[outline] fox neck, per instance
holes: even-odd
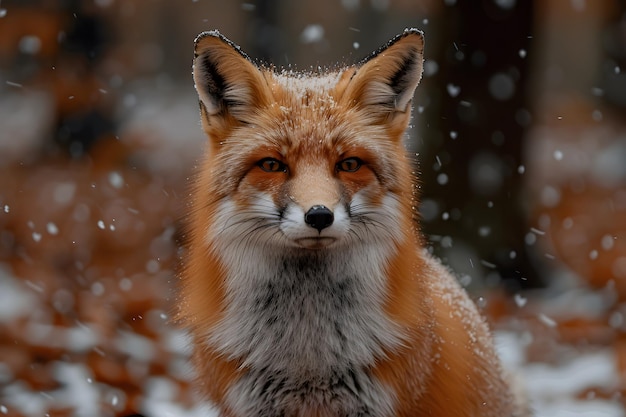
[[[265,248],[246,249],[246,256],[226,257],[226,307],[223,319],[210,336],[210,343],[228,357],[241,361],[245,367],[272,370],[289,374],[296,379],[325,376],[340,369],[371,366],[375,360],[401,343],[402,334],[385,313],[383,307],[386,290],[385,266],[390,251],[378,247],[364,246],[314,251],[304,250],[290,250],[278,251]]]

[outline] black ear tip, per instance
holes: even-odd
[[[355,65],[360,66],[375,58],[386,50],[390,48],[399,42],[409,37],[413,37],[417,41],[415,47],[414,51],[419,54],[423,54],[424,44],[424,35],[422,31],[418,29],[414,28],[406,28],[403,32],[397,35],[390,40],[388,42]]]
[[[198,49],[201,42],[207,38],[215,38],[228,42],[228,40],[217,30],[212,30],[208,31],[204,31],[197,35],[195,39],[194,40],[194,49],[196,57],[197,57],[198,53]]]
[[[402,36],[415,35],[417,35],[423,39],[424,37],[424,32],[416,28],[406,28],[403,32]]]
[[[403,32],[390,41],[390,45],[402,39],[413,36],[417,39],[419,39],[420,46],[420,50],[423,49],[424,41],[424,32],[416,28],[406,28]]]
[[[217,30],[211,30],[209,31],[205,31],[201,33],[195,38],[194,43],[194,57],[196,58],[203,53],[208,49],[210,44],[202,45],[203,41],[209,39],[216,39],[227,45],[239,53],[243,57],[250,61],[252,60],[242,51],[240,46],[236,44],[229,39],[223,35]]]
[[[223,38],[223,35],[218,31],[220,30],[213,29],[215,30],[204,31],[197,35],[195,39],[194,43],[198,44],[197,43],[204,38],[208,37],[212,37]]]

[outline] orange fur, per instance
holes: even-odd
[[[365,297],[379,323],[387,323],[391,330],[372,339],[359,333],[373,358],[365,360],[349,352],[360,347],[348,346],[345,355],[360,364],[354,371],[367,380],[367,389],[356,386],[355,402],[365,392],[372,397],[366,405],[375,416],[509,417],[526,415],[514,407],[514,400],[504,377],[485,322],[450,273],[424,252],[414,220],[416,200],[412,170],[401,142],[410,117],[410,99],[421,75],[422,37],[417,31],[408,31],[363,63],[332,75],[284,75],[256,67],[231,43],[216,32],[202,34],[196,42],[194,77],[201,101],[203,127],[210,139],[206,156],[193,189],[189,220],[189,241],[182,281],[181,316],[194,337],[194,361],[202,390],[226,416],[245,416],[247,394],[262,407],[285,407],[275,415],[312,416],[358,415],[347,411],[351,405],[336,404],[316,391],[296,396],[299,405],[281,404],[299,386],[275,388],[281,394],[266,405],[252,394],[264,393],[284,374],[308,375],[306,355],[273,373],[283,352],[276,352],[276,361],[257,369],[255,346],[263,341],[237,316],[255,320],[254,314],[232,309],[251,292],[263,288],[257,280],[282,279],[276,271],[292,271],[282,263],[272,265],[266,256],[254,261],[254,253],[270,254],[286,264],[292,256],[323,261],[336,248],[373,265],[362,286],[377,289],[378,270],[384,279],[380,292]],[[320,206],[334,210],[338,229],[317,225],[315,230],[288,210],[305,211]],[[364,201],[370,210],[380,213],[371,230],[353,232],[355,240],[339,226],[353,227],[350,218],[360,209],[354,201]],[[302,343],[293,316],[271,317],[257,326],[265,332],[277,320],[284,324],[284,332],[293,332],[294,343]],[[382,264],[376,265],[364,255],[350,252],[350,245],[363,244]],[[262,374],[249,392],[240,387],[255,371]],[[305,348],[314,343],[323,352],[326,333],[318,333],[319,340],[304,340]],[[338,164],[347,158],[356,158],[360,165],[347,171]],[[325,329],[323,316],[310,318],[312,330]],[[275,297],[251,307],[274,311]],[[277,225],[290,218],[295,239]],[[253,228],[234,233],[245,221],[252,222]],[[272,158],[272,172],[259,163],[267,158]],[[343,271],[343,266],[334,263],[327,271]],[[277,213],[266,222],[264,216],[275,209]],[[351,331],[349,326],[335,331],[341,334]],[[272,233],[254,235],[267,227]],[[247,334],[243,344],[239,343],[239,334]],[[288,301],[291,294],[276,293]],[[268,335],[281,340],[282,333]],[[320,361],[331,356],[319,354]]]

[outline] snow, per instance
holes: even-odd
[[[43,416],[46,412],[46,398],[40,394],[29,389],[24,383],[17,382],[4,387],[3,393],[5,398],[3,406],[8,410],[17,409],[24,415],[28,417]]]
[[[513,79],[509,74],[505,73],[496,73],[489,79],[488,86],[489,93],[496,99],[502,101],[508,100],[512,98],[515,93],[515,83]]]
[[[156,355],[156,349],[153,341],[145,337],[135,333],[124,331],[120,331],[119,336],[115,342],[117,348],[122,352],[139,361],[146,362],[153,360]]]
[[[495,333],[496,347],[506,368],[513,372],[521,381],[530,401],[536,417],[623,417],[623,408],[615,401],[596,399],[576,399],[577,394],[591,386],[609,388],[616,386],[618,379],[617,371],[615,365],[617,359],[611,350],[605,349],[579,354],[575,357],[557,365],[550,365],[542,363],[528,363],[523,350],[527,344],[523,334],[504,331]]]
[[[580,392],[591,386],[610,388],[616,386],[618,379],[615,354],[607,349],[583,352],[554,364],[534,363],[528,361],[524,351],[534,336],[528,332],[511,332],[501,331],[496,333],[496,345],[506,367],[522,380],[537,417],[622,417],[622,408],[614,401],[598,399],[576,399]],[[133,377],[144,381],[145,389],[137,410],[152,417],[217,417],[217,412],[209,406],[198,401],[191,405],[181,403],[178,398],[181,389],[168,378],[191,381],[192,371],[187,360],[190,343],[189,335],[166,324],[167,316],[162,309],[146,312],[145,319],[140,315],[136,316],[137,321],[146,321],[151,329],[160,333],[157,341],[153,340],[129,330],[117,330],[112,342],[118,350],[129,356],[125,368]],[[76,410],[72,415],[76,417],[103,415],[102,408],[105,403],[114,410],[123,410],[130,400],[125,393],[113,387],[98,382],[90,369],[85,364],[66,361],[56,361],[52,363],[54,378],[61,388],[47,391],[37,391],[19,381],[14,381],[9,367],[0,368],[0,380],[5,382],[0,399],[0,414],[11,414],[17,410],[26,417],[41,417],[52,406],[66,406]],[[103,352],[99,348],[106,340],[95,325],[79,324],[66,328],[46,322],[31,321],[25,328],[26,339],[31,345],[61,348],[68,352]],[[37,297],[46,294],[46,288],[37,282],[15,279],[7,269],[0,269],[0,324],[30,316],[37,305]],[[592,315],[607,304],[600,296],[581,292],[550,298],[550,307],[555,310],[547,310],[537,318],[548,328],[554,329],[556,312],[566,310],[573,314]],[[157,356],[157,349],[175,353],[178,358],[167,363],[167,376],[155,377],[147,373],[149,362]],[[75,302],[69,290],[59,289],[53,294],[57,311],[71,309]],[[612,325],[618,327],[624,322],[623,315],[617,311],[610,317]],[[133,289],[133,280],[121,277],[118,286]],[[526,296],[518,295],[514,299],[518,307],[526,307]],[[613,240],[612,235],[605,235],[598,240],[608,247]],[[92,286],[102,286],[97,292],[102,296],[106,294],[103,284],[97,281]],[[541,230],[536,229],[529,232],[533,236],[540,235]],[[484,307],[486,300],[481,297],[476,302]]]
[[[118,189],[122,188],[125,182],[123,177],[121,173],[117,171],[113,171],[111,172],[110,172],[108,177],[110,185],[115,188]]]
[[[5,323],[23,316],[29,312],[35,302],[35,297],[28,291],[24,287],[20,282],[12,277],[7,269],[0,264],[0,293],[0,323]]]
[[[623,417],[622,408],[616,403],[612,403],[605,401],[598,400],[592,401],[584,401],[556,401],[552,403],[543,404],[541,408],[535,410],[535,417]]]
[[[557,325],[556,321],[550,317],[542,313],[543,314],[539,314],[538,317],[541,322],[548,327],[555,328]]]
[[[58,228],[54,222],[49,222],[48,224],[47,222],[46,228],[47,232],[51,235],[57,235],[59,232]]]
[[[523,373],[530,382],[527,387],[530,395],[539,399],[548,399],[570,395],[572,396],[590,386],[610,387],[616,385],[618,379],[615,367],[617,359],[611,350],[602,350],[581,355],[557,367],[551,366],[547,364],[535,363],[525,365]]]
[[[520,294],[515,294],[514,296],[514,300],[517,306],[521,308],[522,307],[526,304],[528,300],[523,296]]]
[[[55,373],[58,381],[62,384],[62,388],[53,394],[55,401],[74,408],[75,410],[74,417],[85,417],[96,416],[100,414],[99,403],[100,396],[97,388],[93,381],[93,377],[91,373],[85,366],[78,364],[73,364],[62,362],[55,363]]]
[[[558,149],[554,151],[553,156],[555,160],[559,161],[563,159],[563,152],[560,150]]]
[[[322,40],[324,36],[324,29],[321,25],[317,24],[312,24],[305,27],[300,36],[301,41],[306,44],[318,42]]]
[[[19,89],[19,91],[6,90],[0,86],[0,124],[1,128],[0,133],[0,166],[7,161],[23,158],[25,159],[32,150],[41,144],[46,137],[53,123],[54,118],[51,95],[45,93],[22,88],[21,84],[6,80],[7,85]]]
[[[459,95],[461,90],[460,86],[455,85],[451,83],[449,83],[448,85],[447,83],[446,89],[448,93],[451,97],[455,97]]]

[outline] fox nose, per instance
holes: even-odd
[[[320,232],[325,228],[329,227],[334,222],[334,216],[332,211],[325,206],[321,205],[314,205],[307,211],[304,217],[306,224],[316,229]]]

